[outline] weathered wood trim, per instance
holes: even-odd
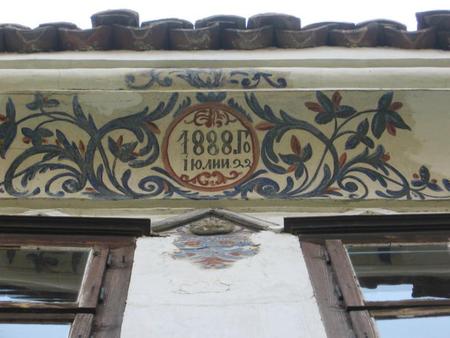
[[[90,256],[84,278],[80,290],[78,301],[79,307],[91,308],[95,309],[98,303],[99,294],[102,282],[102,280],[105,270],[109,252],[109,248],[102,247],[104,248],[94,247]]]
[[[94,315],[90,314],[80,314],[76,315],[71,327],[70,333],[69,334],[69,338],[89,338],[91,332]]]
[[[329,338],[338,337],[346,338],[355,337],[351,325],[349,316],[342,303],[342,299],[340,299],[336,287],[337,284],[327,257],[326,251],[324,245],[303,241],[301,245],[302,250],[314,291],[326,332]]]
[[[433,308],[442,307],[450,307],[450,299],[439,299],[429,300],[425,299],[423,300],[414,300],[392,301],[375,301],[365,302],[364,308],[370,310],[396,309],[400,309],[408,307],[409,308],[424,308],[435,307]],[[358,307],[353,307],[356,309]]]
[[[364,234],[396,233],[411,232],[418,233],[442,231],[446,231],[450,232],[450,213],[441,213],[437,214],[407,214],[385,215],[356,215],[307,217],[289,217],[284,219],[284,231],[290,233],[302,235],[314,235],[331,236],[352,234],[356,234],[360,237]]]
[[[0,323],[43,323],[41,322],[50,323],[63,323],[68,322],[66,323],[72,322],[75,318],[77,314],[70,313],[64,314],[66,313],[0,313]]]
[[[357,278],[354,273],[351,263],[343,245],[340,240],[328,240],[324,243],[328,252],[333,268],[336,273],[336,277],[343,296],[344,303],[347,309],[353,307],[363,307],[365,305],[362,294],[358,286]]]
[[[3,216],[0,216],[0,233],[35,234],[43,235],[48,234],[91,235],[128,236],[139,236],[150,235],[151,232],[150,219],[128,218],[73,217],[26,216]]]
[[[89,247],[93,250],[88,263],[87,268],[80,291],[78,302],[66,303],[30,303],[0,302],[0,322],[53,322],[74,322],[69,338],[89,338],[92,330],[95,338],[119,338],[129,285],[136,241],[135,237],[110,236],[106,237],[96,236],[44,235],[35,236],[28,234],[23,235],[17,234],[5,234],[0,241],[0,246],[10,246],[19,247],[25,245],[48,246]]]
[[[95,308],[91,308],[81,307],[76,303],[33,303],[23,302],[19,303],[13,302],[0,302],[0,313],[50,313],[54,314],[63,313],[91,313],[95,312]]]
[[[77,247],[84,247],[107,246],[111,248],[125,246],[133,242],[136,238],[128,236],[109,236],[91,235],[93,236],[85,235],[44,235],[22,234],[0,234],[0,246],[10,246],[14,247],[29,246],[54,246]]]
[[[418,317],[439,316],[450,316],[450,306],[445,307],[416,307],[400,309],[389,309],[371,310],[370,312],[373,317],[380,319],[408,318],[414,316]]]
[[[133,262],[135,247],[135,243],[127,246],[110,250],[110,259],[104,275],[104,282],[102,286],[103,291],[101,297],[94,320],[93,334],[95,338],[120,338],[121,329],[126,303]]]
[[[374,322],[368,310],[364,311],[351,311],[350,316],[352,321],[353,329],[355,333],[357,338],[377,338],[378,336],[376,327]]]

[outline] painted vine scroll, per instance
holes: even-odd
[[[30,197],[59,197],[108,199],[173,198],[200,199],[262,199],[336,198],[351,199],[450,199],[450,168],[446,136],[439,132],[450,127],[446,114],[450,99],[445,91],[337,90],[290,90],[287,80],[272,73],[256,71],[181,70],[168,72],[152,70],[144,73],[129,74],[125,79],[128,91],[47,93],[43,92],[2,94],[0,116],[0,197],[5,198]],[[431,108],[433,118],[426,118]]]

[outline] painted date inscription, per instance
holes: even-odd
[[[229,107],[218,103],[194,105],[189,108],[169,126],[163,142],[163,160],[166,168],[179,183],[192,189],[204,191],[221,191],[232,187],[249,177],[256,168],[259,155],[259,147],[255,133],[249,121],[244,117]]]

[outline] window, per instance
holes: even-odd
[[[22,217],[0,216],[0,337],[14,338],[33,337],[60,338],[119,337],[121,324],[132,266],[136,237],[150,232],[150,220],[48,217]]]
[[[365,337],[400,338],[447,337],[450,329],[450,215],[446,214],[420,215],[361,216],[347,216],[304,218],[290,218],[285,220],[285,230],[299,235],[302,249],[325,325],[329,337]]]

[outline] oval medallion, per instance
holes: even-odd
[[[219,191],[231,188],[249,177],[256,168],[259,156],[259,147],[257,138],[252,126],[246,118],[229,107],[219,103],[208,103],[189,107],[176,119],[170,125],[163,140],[162,153],[163,161],[166,169],[176,181],[185,186],[194,190],[209,191]]]

